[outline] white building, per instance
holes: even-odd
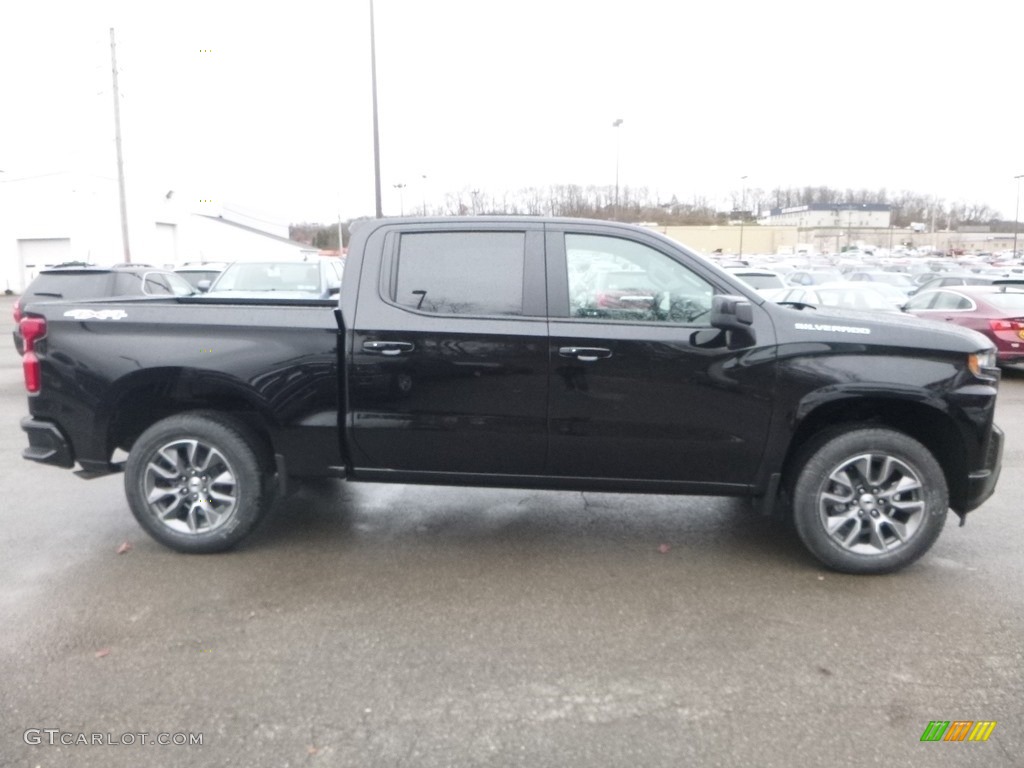
[[[28,176],[0,173],[0,290],[21,291],[41,268],[72,261],[104,265],[124,261],[117,183],[113,178],[67,172]],[[319,250],[287,239],[287,222],[274,222],[237,207],[207,203],[173,191],[149,195],[135,194],[126,201],[131,262],[171,267],[190,262],[308,258],[316,255]]]
[[[851,227],[889,228],[891,219],[891,206],[884,204],[868,204],[842,203],[840,204],[816,204],[772,209],[767,215],[760,217],[758,224],[766,226],[794,226],[804,228]]]

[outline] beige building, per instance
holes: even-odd
[[[949,251],[954,250],[970,253],[1009,251],[1012,247],[1013,233],[1003,233],[942,231],[933,233],[887,227],[816,227],[741,225],[737,223],[728,225],[694,226],[648,226],[700,253],[710,254],[718,250],[727,254],[766,254],[795,253],[809,246],[813,253],[836,253],[849,246],[892,249],[902,246],[923,250]]]

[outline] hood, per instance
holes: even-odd
[[[953,351],[967,354],[994,347],[992,342],[982,334],[970,329],[941,321],[923,319],[907,314],[828,308],[798,308],[776,305],[778,312],[774,314],[779,337],[788,341],[842,341],[865,344],[942,351]]]

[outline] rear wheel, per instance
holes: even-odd
[[[268,453],[255,435],[242,424],[221,414],[196,412],[172,416],[155,424],[143,433],[130,449],[125,471],[126,494],[133,514],[145,530],[159,542],[181,553],[208,553],[226,550],[240,542],[262,518],[269,504],[270,495],[267,491]]]
[[[900,432],[884,428],[850,428],[823,433],[804,450],[802,464],[792,491],[794,524],[803,543],[825,565],[842,572],[864,574],[893,572],[917,560],[934,544],[944,525],[948,509],[948,490],[944,473],[933,455],[921,443]]]

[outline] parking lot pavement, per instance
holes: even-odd
[[[931,553],[907,571],[884,577],[844,577],[821,569],[783,527],[753,516],[736,500],[312,483],[278,506],[272,519],[236,552],[211,556],[178,556],[145,537],[129,513],[118,476],[89,481],[20,459],[24,440],[17,421],[27,412],[14,348],[0,351],[0,738],[0,766],[577,766],[1019,766],[1024,749],[1024,525],[1017,495],[1024,484],[1024,375],[1010,374],[1004,382],[998,420],[1009,436],[998,493],[961,530],[951,521]],[[932,720],[997,721],[986,743],[923,743],[920,736]]]

